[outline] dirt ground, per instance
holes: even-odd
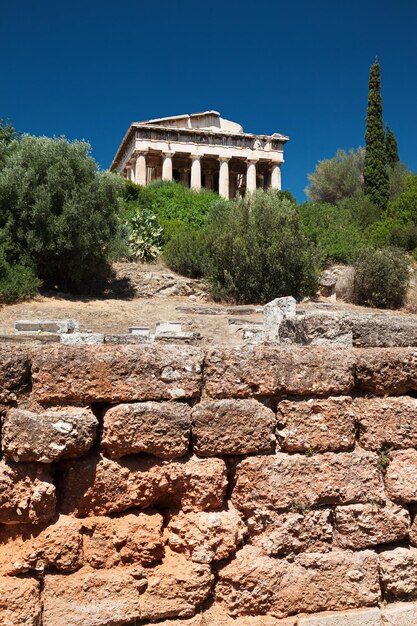
[[[21,319],[74,319],[80,322],[80,331],[87,331],[109,334],[120,334],[127,333],[130,326],[148,326],[153,334],[156,322],[162,320],[175,320],[181,322],[184,330],[200,333],[203,343],[209,343],[239,345],[243,340],[243,329],[247,324],[260,323],[263,318],[260,307],[252,306],[230,307],[213,302],[207,294],[204,283],[178,276],[161,264],[155,265],[140,265],[132,263],[117,263],[115,267],[117,279],[105,298],[81,297],[65,294],[44,294],[23,303],[4,306],[0,309],[0,337],[5,340],[17,337],[14,328],[15,321]],[[339,301],[335,304],[330,304],[328,299],[322,298],[317,302],[304,302],[298,305],[299,309],[307,310],[315,308],[328,307],[332,310],[360,310],[369,312],[372,310]],[[197,313],[203,309],[207,309],[205,314]]]

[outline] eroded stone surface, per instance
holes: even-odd
[[[284,400],[279,403],[277,415],[278,423],[278,436],[281,448],[287,451],[342,451],[352,449],[355,441],[355,416],[352,406],[352,401],[350,397],[339,397],[341,398],[315,399],[297,402]]]
[[[192,430],[194,451],[201,456],[211,456],[231,454],[267,453],[272,451],[275,439],[274,435],[275,417],[273,411],[254,399],[242,400],[230,400],[224,399],[203,401],[195,406],[192,411],[193,426]]]
[[[0,524],[39,524],[52,518],[55,512],[56,501],[55,488],[46,467],[32,463],[23,464],[0,460]]]
[[[41,617],[41,612],[40,589],[39,584],[36,580],[5,577],[0,577],[0,623],[4,626],[39,626]]]
[[[61,516],[53,523],[36,528],[21,525],[0,527],[0,574],[14,575],[29,572],[40,572],[49,571],[70,572],[80,568],[82,564],[80,528],[81,530],[81,522],[73,517]]]
[[[301,513],[291,512],[282,513],[268,512],[251,517],[246,521],[251,535],[251,544],[257,546],[266,554],[270,556],[283,556],[305,552],[325,552],[331,549],[333,531],[331,523],[331,510],[307,511]]]
[[[104,423],[101,447],[104,453],[112,458],[119,458],[128,454],[144,452],[163,458],[172,458],[181,456],[187,453],[189,442],[191,419],[191,409],[187,404],[170,402],[144,402],[119,405],[109,409],[104,416]]]
[[[168,506],[172,508],[179,507],[185,510],[204,510],[222,507],[227,482],[225,463],[219,459],[203,459],[185,457],[174,461],[157,461],[151,457],[130,457],[117,461],[93,455],[76,461],[69,461],[64,464],[62,475],[62,512],[74,514],[79,517],[102,515],[134,508],[144,509],[154,505]]]
[[[102,345],[104,346],[56,346],[34,350],[32,369],[33,391],[37,399],[44,402],[122,402],[192,398],[199,395],[202,375],[203,354],[200,349],[192,346],[162,345],[157,347],[144,345],[122,346]]]
[[[417,350],[414,348],[376,348],[374,349],[363,349],[357,351],[356,374],[356,383],[359,388],[380,395],[395,394],[403,394],[408,392],[417,390]]]
[[[371,399],[360,398],[356,399],[354,405],[360,427],[360,445],[367,449],[378,450],[384,447],[403,448],[409,448],[417,446],[417,399],[406,396],[402,397],[370,398]]]
[[[316,505],[347,504],[358,502],[367,502],[371,494],[374,499],[383,499],[383,488],[376,454],[357,450],[351,453],[326,453],[314,455],[310,457],[298,454],[290,455],[279,453],[273,456],[264,456],[250,457],[239,463],[236,472],[236,482],[232,495],[232,501],[237,508],[249,515],[257,512],[304,507]]]
[[[384,591],[390,599],[401,599],[405,598],[409,599],[417,597],[417,549],[400,547],[384,551],[379,554],[379,559],[381,584]]]
[[[265,396],[286,394],[293,395],[310,395],[345,394],[353,388],[353,370],[355,361],[352,350],[345,349],[300,347],[246,347],[242,348],[221,348],[208,351],[205,361],[205,393],[214,398]]]
[[[314,616],[302,617],[298,621],[297,626],[382,626],[381,621],[381,613],[380,609],[375,607],[376,608],[364,609],[353,609],[348,611],[330,612],[322,613]]]
[[[3,421],[2,440],[2,449],[7,458],[17,461],[34,461],[49,463],[62,458],[70,458],[80,456],[89,450],[93,443],[95,437],[98,421],[90,409],[73,407],[58,408],[57,407],[38,412],[17,408],[13,408],[8,411]]]
[[[29,360],[28,351],[24,348],[18,346],[5,344],[0,345],[0,402],[10,401],[16,399],[16,395],[27,383],[29,379]]]
[[[410,517],[407,509],[387,501],[384,505],[372,504],[354,504],[346,506],[336,507],[335,513],[334,544],[342,548],[356,550],[403,539],[409,535]]]
[[[389,464],[386,470],[385,481],[385,486],[388,497],[396,502],[405,503],[413,502],[417,501],[417,483],[416,479],[417,471],[417,450],[413,449],[394,451],[388,455]]]
[[[247,530],[239,514],[234,508],[230,506],[229,510],[191,513],[186,514],[181,512],[170,520],[168,527],[168,543],[173,551],[183,553],[194,562],[207,563],[227,558],[236,551],[238,546],[242,543]]]
[[[398,602],[382,607],[382,622],[381,626],[410,626],[417,623],[417,602]]]
[[[83,544],[83,555],[84,563],[96,568],[112,568],[122,565],[137,564],[148,565],[154,563],[162,558],[164,553],[162,534],[163,517],[155,511],[137,512],[122,514],[111,518],[105,517],[98,517],[88,518],[80,522],[83,534],[82,538]]]
[[[226,610],[233,616],[252,614],[271,614],[277,617],[284,617],[290,614],[349,609],[376,605],[379,599],[378,558],[372,551],[356,552],[332,552],[323,554],[309,553],[297,556],[290,562],[264,556],[255,547],[245,546],[230,563],[219,570],[216,588],[216,599],[225,606]]]

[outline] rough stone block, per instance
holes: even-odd
[[[417,623],[417,602],[397,602],[399,603],[389,604],[382,607],[382,622],[381,626],[412,626]]]
[[[29,525],[5,526],[0,527],[0,574],[15,575],[29,572],[38,573],[47,571],[70,572],[75,570],[82,566],[81,541],[81,521],[71,517],[61,515],[57,520],[50,524],[35,529]]]
[[[134,508],[144,509],[154,505],[180,507],[185,510],[201,510],[221,508],[227,483],[225,463],[219,459],[202,459],[185,457],[174,461],[157,461],[149,457],[130,457],[116,461],[99,456],[91,456],[75,461],[68,461],[63,464],[61,480],[61,492],[62,512],[82,517],[108,514]]]
[[[201,456],[211,456],[233,454],[267,453],[272,452],[275,440],[274,431],[276,419],[273,411],[254,399],[242,400],[225,400],[205,400],[192,409],[192,430],[194,451]]]
[[[164,552],[162,533],[163,517],[156,511],[149,510],[145,512],[136,511],[125,514],[121,514],[111,518],[107,517],[93,517],[81,521],[77,520],[82,529],[82,540],[84,564],[89,565],[94,568],[104,568],[109,569],[122,565],[150,565],[162,559]]]
[[[355,346],[360,347],[408,347],[417,345],[417,316],[411,316],[379,315],[362,313],[348,316],[353,333]]]
[[[381,586],[388,599],[402,599],[406,597],[410,599],[417,597],[417,549],[411,548],[398,547],[379,553],[379,559]]]
[[[286,395],[310,395],[347,394],[354,386],[353,372],[355,360],[352,350],[339,349],[302,347],[246,347],[240,348],[219,348],[208,351],[205,361],[205,391],[208,396],[219,398]]]
[[[413,348],[377,348],[373,349],[367,349],[357,350],[356,377],[356,384],[360,389],[371,392],[378,395],[398,395],[417,390],[417,350]]]
[[[353,449],[355,441],[355,416],[352,406],[352,401],[350,397],[338,397],[340,398],[316,399],[296,402],[284,400],[279,403],[277,415],[278,423],[278,437],[282,449],[290,452],[314,451],[341,451]]]
[[[60,343],[64,345],[99,345],[104,343],[104,334],[96,333],[75,333],[65,335],[61,335],[60,339]]]
[[[6,577],[0,577],[0,617],[2,626],[39,626],[41,623],[41,615],[40,586],[37,580],[29,579],[25,579]]]
[[[119,626],[140,620],[156,620],[171,617],[188,617],[194,615],[196,610],[207,597],[211,589],[212,577],[209,566],[194,563],[177,554],[173,558],[168,554],[162,563],[153,568],[114,568],[110,570],[98,570],[84,569],[69,575],[49,575],[45,576],[43,626],[102,626],[106,624],[113,626]]]
[[[177,321],[157,321],[156,324],[156,336],[160,334],[169,333],[182,333],[182,326],[181,322]]]
[[[375,607],[376,608],[362,609],[356,609],[345,611],[322,613],[314,616],[302,617],[298,620],[297,626],[382,626],[381,621],[381,612],[379,608]]]
[[[22,332],[31,332],[70,333],[77,331],[79,327],[79,322],[75,320],[63,319],[62,320],[56,319],[46,319],[42,320],[15,320],[15,331]]]
[[[334,533],[333,541],[335,545],[345,549],[359,550],[380,544],[392,542],[403,539],[408,536],[410,524],[410,517],[407,509],[387,501],[383,506],[376,504],[355,504],[347,506],[336,507]]]
[[[237,550],[238,545],[242,543],[247,530],[239,514],[232,506],[228,510],[214,512],[180,513],[172,517],[168,525],[168,544],[173,551],[183,553],[194,562],[209,563],[227,558]]]
[[[15,401],[18,392],[29,382],[30,370],[28,350],[12,345],[0,345],[0,402]]]
[[[1,460],[0,465],[0,524],[37,524],[47,521],[52,518],[55,512],[56,501],[55,488],[47,469],[43,466],[31,463],[22,464]]]
[[[15,461],[36,461],[44,463],[49,463],[62,458],[70,458],[80,456],[89,450],[95,438],[98,421],[90,409],[71,407],[57,407],[38,412],[15,408],[9,410],[3,420],[3,426],[2,449],[6,457]]]
[[[389,464],[386,470],[385,481],[385,486],[388,497],[395,502],[406,503],[417,502],[417,483],[416,479],[417,471],[417,450],[412,449],[402,450],[393,452],[388,455]]]
[[[331,510],[306,511],[300,512],[289,512],[283,513],[269,512],[255,515],[247,520],[247,524],[251,537],[251,543],[259,548],[266,554],[270,556],[284,556],[306,552],[326,552],[331,550],[331,546],[333,531],[331,523]]]
[[[190,346],[178,346],[162,345],[157,348],[145,345],[129,346],[104,346],[68,347],[64,350],[58,346],[34,351],[32,374],[34,395],[41,401],[48,402],[120,402],[191,398],[199,396],[202,376],[203,352],[197,348]]]
[[[360,426],[360,445],[366,449],[379,450],[385,446],[396,448],[409,448],[417,446],[417,399],[406,396],[402,397],[370,398],[359,398],[355,400],[354,406]]]
[[[216,588],[216,600],[224,605],[229,614],[236,617],[249,614],[270,614],[278,618],[298,613],[313,613],[321,611],[343,610],[373,606],[378,603],[380,593],[379,584],[377,555],[370,551],[358,552],[331,552],[323,554],[310,553],[297,556],[290,563],[284,559],[275,559],[265,556],[252,546],[245,546],[232,561],[219,570]]]
[[[269,615],[253,616],[245,616],[241,617],[237,620],[227,614],[223,607],[216,603],[212,603],[206,610],[199,610],[197,615],[189,619],[173,620],[166,620],[158,622],[158,626],[297,626],[297,616],[282,619],[278,619]]]
[[[318,505],[348,504],[368,501],[370,496],[376,499],[384,499],[383,487],[376,454],[359,450],[351,453],[325,453],[309,457],[297,454],[291,455],[280,453],[273,456],[258,456],[245,459],[238,464],[236,471],[236,482],[232,495],[232,501],[237,508],[247,514],[284,509],[295,509]]]
[[[101,448],[104,453],[112,458],[119,458],[128,454],[144,452],[163,458],[172,458],[181,456],[187,453],[189,444],[191,421],[191,409],[187,404],[170,402],[150,402],[123,404],[111,408],[105,413]]]

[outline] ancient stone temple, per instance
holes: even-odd
[[[217,111],[207,111],[200,113],[188,114],[145,121],[131,124],[119,147],[110,169],[119,172],[137,184],[146,185],[157,179],[180,181],[187,186],[197,190],[202,187],[216,191],[225,198],[233,197],[237,193],[252,192],[257,188],[266,189],[270,187],[281,189],[281,165],[283,161],[283,147],[289,138],[278,133],[267,135],[257,135],[244,132],[242,126],[237,123],[221,118]]]

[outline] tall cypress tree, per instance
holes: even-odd
[[[396,166],[394,165],[399,162],[398,145],[394,134],[387,122],[386,127],[386,134],[385,138],[386,154],[387,162],[390,167]]]
[[[368,102],[365,139],[366,143],[366,150],[364,167],[365,193],[370,196],[373,202],[382,209],[386,207],[389,196],[389,180],[387,168],[387,162],[382,112],[382,101],[380,89],[380,68],[378,60],[376,58],[370,69]]]

